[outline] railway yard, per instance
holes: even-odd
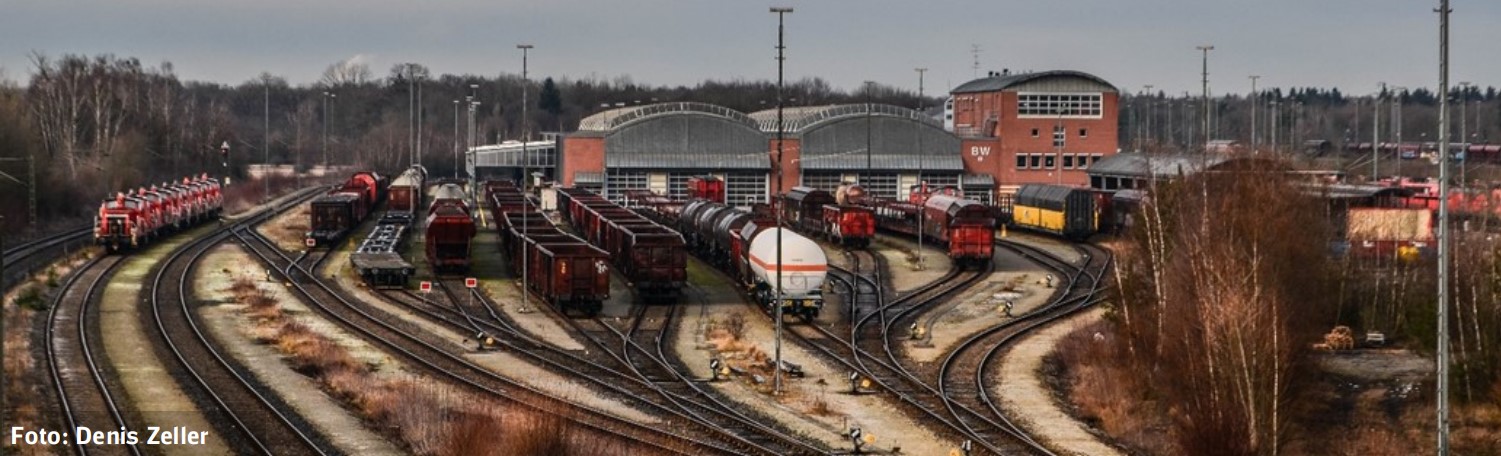
[[[33,341],[46,353],[37,372],[44,413],[31,417],[38,428],[107,430],[158,427],[191,430],[193,452],[292,454],[463,453],[450,429],[547,431],[574,454],[937,454],[964,448],[990,454],[1072,454],[1080,451],[1043,438],[1027,426],[1040,411],[1020,408],[1001,387],[1005,354],[1032,330],[1098,305],[1110,254],[1104,249],[1028,235],[982,238],[993,258],[953,260],[946,243],[918,246],[910,235],[865,232],[853,243],[805,230],[780,232],[759,209],[712,208],[754,229],[679,234],[688,201],[616,204],[579,192],[566,194],[557,210],[537,210],[538,198],[502,181],[480,185],[392,180],[416,192],[388,202],[385,178],[362,172],[341,186],[302,189],[262,206],[119,253],[92,252],[68,256],[69,266]],[[755,241],[781,237],[803,239],[784,252],[804,294],[782,299],[764,281],[776,276],[775,255]],[[360,261],[377,232],[394,223],[406,230],[390,249],[394,279]],[[75,451],[145,454],[176,452],[134,436],[107,435],[115,445],[74,445]],[[784,310],[781,373],[776,372],[775,308]],[[454,214],[466,214],[472,229],[454,230]],[[712,194],[694,200],[716,205]],[[516,256],[530,255],[525,270]]]

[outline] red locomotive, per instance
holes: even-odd
[[[609,254],[577,237],[560,231],[510,182],[492,181],[485,186],[501,236],[501,247],[511,260],[512,272],[518,275],[526,274],[529,291],[535,293],[547,303],[556,306],[561,312],[577,311],[591,317],[597,315],[604,300],[609,299]]]
[[[672,230],[586,190],[570,188],[559,190],[559,204],[565,216],[579,232],[584,233],[590,243],[612,254],[616,266],[632,283],[644,299],[662,298],[674,301],[680,294],[686,279],[686,250],[683,236]]]
[[[141,247],[160,237],[217,217],[222,208],[222,189],[217,180],[202,175],[196,178],[185,178],[179,183],[166,183],[148,188],[139,188],[135,193],[123,192],[101,203],[94,225],[95,242],[109,252]]]
[[[320,245],[330,245],[342,239],[365,219],[384,198],[386,189],[386,180],[377,173],[367,171],[354,173],[341,187],[311,201],[310,226],[308,237],[315,239]]]
[[[725,182],[717,177],[711,176],[706,176],[702,177],[692,177],[687,180],[687,191],[689,199],[702,199],[714,202],[723,203],[726,201],[726,191]]]
[[[467,195],[460,185],[451,183],[440,186],[433,194],[433,200],[428,209],[427,225],[425,237],[427,261],[434,271],[447,271],[460,272],[467,271],[469,267],[471,242],[476,230]]]
[[[811,235],[823,237],[842,245],[860,248],[868,246],[874,234],[875,226],[873,211],[866,207],[849,204],[838,204],[835,195],[827,191],[800,186],[792,188],[783,198],[782,211],[784,220],[789,220],[795,229]]]

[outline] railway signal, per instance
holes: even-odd
[[[710,360],[709,364],[711,371],[711,381],[719,381],[719,371],[722,365],[721,361],[717,357]]]
[[[465,284],[466,288],[472,289],[477,287],[477,278],[470,277],[465,279]]]
[[[421,281],[419,287],[420,291],[424,293],[430,293],[432,289],[432,283],[429,281]]]
[[[853,441],[854,451],[856,454],[860,453],[865,442],[863,432],[861,428],[852,428],[849,432],[849,438]]]
[[[305,239],[305,246],[310,249],[316,247],[316,239],[311,237]]]
[[[962,444],[960,448],[964,456],[969,456],[973,449],[973,441],[966,439]]]

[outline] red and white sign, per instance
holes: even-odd
[[[432,289],[432,283],[428,281],[422,281],[419,286],[420,290],[424,293],[429,293]]]
[[[316,239],[312,238],[307,238],[306,237],[305,242],[306,247],[311,248],[315,247],[316,245]]]
[[[465,286],[472,289],[477,287],[477,278],[465,278]]]

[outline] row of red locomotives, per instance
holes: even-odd
[[[160,237],[217,217],[222,210],[223,199],[221,186],[217,180],[205,175],[184,178],[179,182],[166,182],[146,188],[140,188],[133,192],[122,192],[101,202],[94,224],[95,243],[112,252],[127,248],[138,248]]]
[[[560,230],[543,214],[510,181],[492,181],[485,184],[485,194],[491,205],[491,212],[497,222],[501,240],[501,249],[507,253],[513,275],[526,274],[528,290],[566,314],[571,311],[592,317],[598,314],[604,301],[609,298],[609,253],[591,245],[582,239]]]
[[[443,183],[432,194],[433,199],[428,208],[426,223],[425,242],[426,257],[431,268],[436,272],[464,272],[468,270],[471,262],[471,253],[472,239],[476,233],[475,223],[468,195],[460,184]]]
[[[309,238],[314,239],[318,245],[332,245],[341,240],[368,217],[385,197],[388,182],[383,176],[371,171],[356,172],[339,187],[314,199],[311,203]]]
[[[587,190],[574,188],[559,189],[559,207],[564,216],[592,244],[610,253],[616,267],[631,283],[643,300],[661,300],[676,301],[686,280],[686,245],[682,235],[675,231],[659,224]]]

